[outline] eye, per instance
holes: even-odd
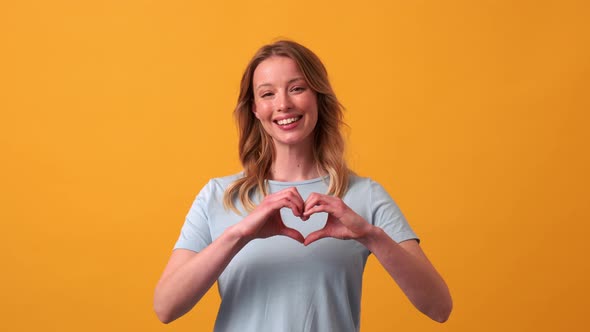
[[[265,92],[260,95],[261,98],[265,98],[270,97],[274,95],[272,92]]]
[[[296,86],[291,89],[291,92],[295,92],[298,93],[302,92],[306,90],[305,87],[300,86]]]

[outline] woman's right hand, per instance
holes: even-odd
[[[183,315],[192,308],[215,282],[234,256],[241,250],[246,243],[253,239],[282,235],[287,236],[299,242],[304,243],[304,237],[296,230],[286,227],[281,218],[280,209],[286,207],[292,210],[295,216],[303,217],[304,202],[296,188],[289,188],[273,194],[266,196],[257,208],[241,221],[229,228],[204,249],[199,252],[183,249],[174,250],[156,288],[154,299],[154,308],[160,320],[166,323],[170,322]]]
[[[304,205],[304,201],[295,187],[291,187],[266,196],[260,204],[245,218],[235,226],[248,241],[258,238],[266,238],[278,235],[287,236],[303,244],[304,239],[301,233],[294,229],[288,227],[284,224],[280,214],[280,209],[285,207],[290,209],[296,217],[303,218]]]

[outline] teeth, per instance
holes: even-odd
[[[300,117],[295,117],[291,118],[279,120],[276,122],[280,125],[284,125],[292,123],[300,119],[298,118]]]

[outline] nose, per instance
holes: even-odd
[[[279,111],[287,111],[293,108],[293,105],[291,97],[288,93],[287,91],[278,94],[276,101],[277,102],[276,106],[276,110]]]

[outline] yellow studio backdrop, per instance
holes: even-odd
[[[347,109],[348,160],[357,173],[376,179],[387,188],[422,239],[422,246],[450,286],[455,308],[448,322],[440,326],[416,311],[373,257],[369,261],[364,280],[361,331],[578,331],[587,330],[589,197],[590,23],[586,1],[294,1],[3,1],[0,5],[0,153],[1,222],[0,331],[211,331],[219,301],[215,287],[190,313],[168,326],[159,323],[152,311],[153,291],[194,197],[209,178],[238,172],[237,137],[232,115],[242,71],[257,48],[280,37],[296,40],[313,49],[325,62],[338,95]]]

